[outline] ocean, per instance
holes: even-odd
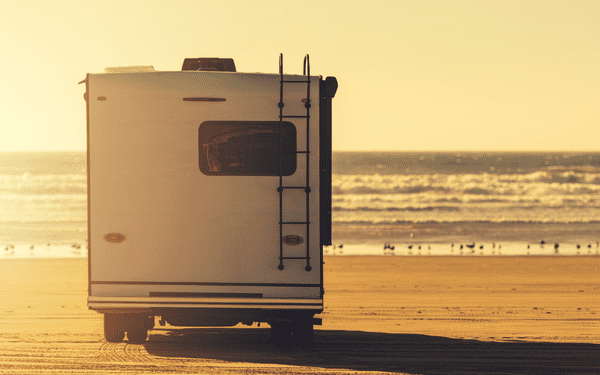
[[[326,249],[329,254],[381,254],[426,255],[459,254],[459,243],[469,244],[474,239],[465,234],[463,240],[458,233],[470,233],[469,228],[518,228],[559,228],[562,232],[585,227],[587,232],[581,244],[577,243],[578,232],[566,237],[573,241],[561,245],[560,254],[597,254],[599,245],[591,240],[600,225],[600,152],[425,152],[334,152],[333,157],[333,195],[332,200],[334,235],[334,246]],[[87,222],[86,152],[0,152],[0,258],[19,257],[86,257]],[[533,238],[514,244],[505,239],[503,253],[497,250],[500,242],[464,248],[463,254],[499,255],[556,254],[553,247],[539,243],[539,238]],[[431,240],[429,245],[419,238],[418,228],[442,227],[464,228],[450,236]],[[351,241],[343,246],[344,232],[353,231],[368,233],[368,241]],[[382,227],[385,233],[377,235]]]

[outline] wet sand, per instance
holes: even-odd
[[[269,342],[269,329],[265,327],[203,328],[183,328],[163,327],[150,331],[150,339],[141,345],[107,343],[102,336],[102,315],[87,309],[87,261],[83,259],[3,259],[0,265],[0,374],[77,374],[224,373],[239,374],[320,373],[335,374],[374,371],[413,374],[530,373],[600,373],[600,257],[352,257],[325,258],[325,307],[322,326],[317,327],[314,346],[307,348],[278,348]]]
[[[400,222],[393,224],[354,224],[334,223],[332,230],[333,243],[384,243],[388,242],[397,243],[431,244],[436,243],[461,243],[482,242],[487,243],[502,242],[527,243],[534,244],[544,240],[547,244],[562,243],[589,243],[596,244],[600,239],[600,222],[554,223],[524,222],[484,222],[471,221],[467,222],[426,222],[422,223]]]

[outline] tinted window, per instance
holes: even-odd
[[[292,175],[296,170],[296,130],[294,125],[289,122],[270,121],[266,122],[242,121],[209,121],[201,124],[199,128],[199,163],[201,172],[207,175],[240,176],[279,176],[281,170],[281,175],[286,176]]]

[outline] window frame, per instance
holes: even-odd
[[[297,171],[297,133],[296,126],[292,123],[288,121],[203,121],[198,128],[198,149],[199,157],[198,161],[200,170],[204,175],[211,176],[252,176],[256,177],[291,176]],[[237,127],[241,128],[246,127],[268,127],[273,130],[278,134],[281,128],[282,141],[281,145],[284,156],[282,171],[270,172],[271,169],[256,169],[252,171],[237,172],[225,171],[227,172],[211,170],[211,165],[209,153],[211,151],[204,148],[210,143],[209,140],[226,135],[227,131],[219,132],[213,130],[224,127]],[[275,154],[279,153],[279,145],[269,149],[269,151],[275,150]],[[246,155],[252,157],[252,154],[244,154],[242,149],[242,153],[237,155]],[[267,131],[265,128],[263,134],[274,134]],[[238,137],[245,135],[240,131]],[[218,146],[218,141],[214,144]],[[259,156],[258,152],[255,156]]]

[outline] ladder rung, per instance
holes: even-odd
[[[282,257],[279,259],[303,259],[301,260],[311,259],[308,257]]]
[[[281,188],[286,189],[305,189],[308,187],[304,186],[281,186]]]
[[[306,154],[311,152],[308,151],[297,151],[293,152],[294,151],[290,152],[282,152],[282,154]]]
[[[289,80],[284,80],[280,82],[287,83],[308,83],[311,81],[309,80],[305,81]]]
[[[279,117],[286,118],[310,118],[310,116],[305,116],[307,115],[301,116],[289,116],[289,115],[287,116],[283,115],[285,116],[281,116]]]
[[[310,224],[310,222],[280,222],[280,224],[290,224],[288,225],[295,224],[300,224],[298,225],[304,224],[302,225]]]

